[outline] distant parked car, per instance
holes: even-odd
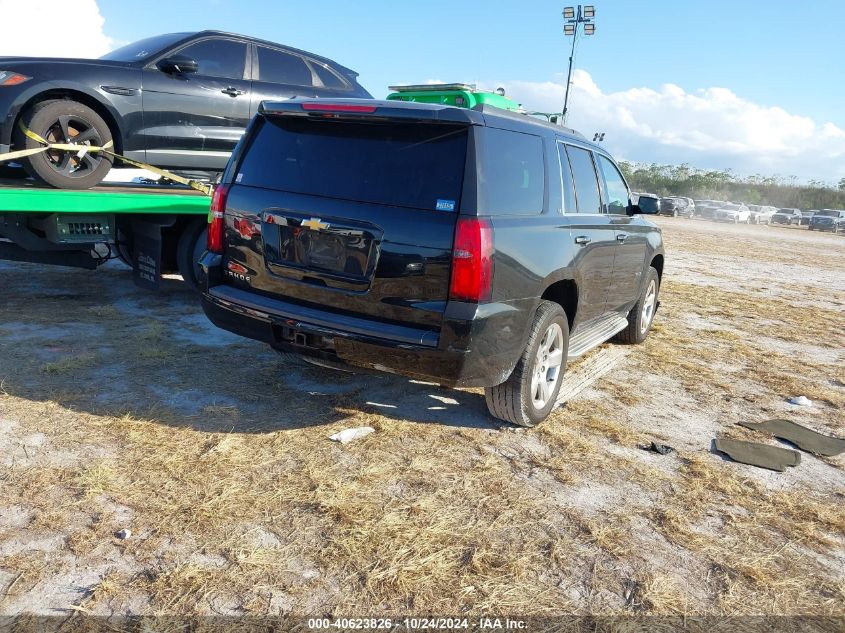
[[[693,200],[687,197],[672,196],[670,197],[665,197],[661,199],[661,214],[666,215],[670,215],[676,217],[680,216],[691,217],[695,214],[695,204]]]
[[[805,225],[809,226],[810,222],[812,218],[819,210],[809,210],[801,212],[801,217],[798,225]]]
[[[815,213],[811,219],[808,228],[811,230],[830,231],[835,233],[839,231],[845,232],[845,210],[825,209]]]
[[[801,220],[801,211],[796,208],[780,208],[776,213],[772,215],[771,223],[774,224],[799,225]]]
[[[648,210],[647,213],[657,214],[661,213],[661,198],[655,194],[644,192],[632,192],[632,201],[636,199],[636,204],[640,204],[641,200]]]
[[[770,224],[772,216],[777,212],[776,208],[771,206],[755,205],[747,205],[749,209],[751,217],[751,223],[756,224]]]
[[[714,220],[718,221],[749,224],[750,222],[750,211],[746,205],[739,203],[729,203],[721,208],[716,210],[714,214]]]
[[[703,201],[695,201],[696,215],[701,218],[712,219],[714,218],[717,210],[729,203],[722,201],[718,201],[707,200]]]

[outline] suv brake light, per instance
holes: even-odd
[[[209,214],[207,249],[210,253],[222,254],[224,251],[224,240],[225,226],[224,215],[229,187],[228,185],[220,184],[214,189]]]
[[[373,113],[376,111],[376,106],[370,105],[321,103],[307,102],[301,104],[303,110],[310,111],[335,112],[344,112]]]
[[[488,220],[476,218],[461,218],[457,221],[453,253],[450,289],[450,299],[473,302],[489,301],[492,293],[492,226]]]

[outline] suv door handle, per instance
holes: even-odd
[[[241,90],[237,89],[233,87],[228,87],[220,91],[223,93],[228,95],[232,97],[236,97],[245,94],[245,92]]]
[[[617,241],[622,242],[623,242],[627,239],[628,235],[629,234],[623,233],[618,233],[616,236]]]
[[[576,236],[574,240],[576,244],[583,245],[589,244],[591,242],[591,238],[590,237],[585,235],[580,235],[582,236]]]

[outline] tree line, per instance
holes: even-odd
[[[649,165],[621,162],[620,166],[633,191],[648,192],[663,196],[679,195],[699,199],[710,199],[780,207],[806,209],[845,209],[845,177],[838,183],[838,187],[833,187],[821,181],[812,180],[805,184],[799,184],[796,177],[765,176],[757,175],[746,177],[739,177],[730,170],[701,170],[685,164],[679,166],[654,164]]]

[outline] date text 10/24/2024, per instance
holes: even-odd
[[[474,619],[466,618],[439,618],[414,617],[401,619],[381,618],[315,618],[309,619],[307,624],[309,629],[371,630],[401,628],[408,630],[525,630],[529,627],[527,621],[518,619],[491,617],[482,617]]]

